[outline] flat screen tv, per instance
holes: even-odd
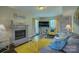
[[[49,27],[49,21],[39,21],[39,27]]]

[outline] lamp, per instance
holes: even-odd
[[[3,39],[6,35],[6,29],[4,25],[2,24],[0,24],[0,41],[3,41]]]
[[[71,31],[71,27],[70,24],[67,24],[65,28],[66,28],[67,31]]]

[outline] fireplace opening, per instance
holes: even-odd
[[[18,40],[26,37],[26,30],[16,30],[15,33],[15,40]]]

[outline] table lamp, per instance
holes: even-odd
[[[71,27],[70,24],[67,24],[65,28],[66,28],[66,30],[70,32],[71,31]]]
[[[4,25],[2,24],[0,24],[0,41],[1,41],[5,40],[3,39],[6,35],[6,29]]]

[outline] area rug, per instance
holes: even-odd
[[[33,41],[32,39],[32,41],[19,46],[15,48],[15,51],[18,53],[39,53],[41,48],[43,48],[49,45],[52,41],[52,40],[44,38],[41,39],[37,42]]]

